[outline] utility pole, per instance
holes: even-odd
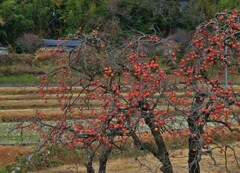
[[[225,53],[224,51],[225,55],[225,57],[226,63],[225,61],[226,66],[225,67],[225,87],[227,90],[228,86],[228,69],[227,58],[228,46],[227,45],[229,41],[229,39],[228,39],[226,40],[225,41]]]

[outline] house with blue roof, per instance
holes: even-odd
[[[43,44],[45,48],[53,48],[57,50],[60,50],[62,48],[66,51],[70,52],[72,51],[83,43],[81,40],[61,40],[47,39],[43,39]]]

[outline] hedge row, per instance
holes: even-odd
[[[19,74],[41,74],[44,72],[32,66],[33,58],[34,60],[34,55],[30,54],[10,54],[6,55],[0,55],[0,74],[4,75]]]

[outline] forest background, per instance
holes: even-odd
[[[87,33],[91,32],[94,28],[114,35],[117,40],[122,35],[126,36],[137,31],[149,34],[157,33],[163,37],[174,32],[177,29],[183,29],[189,31],[191,31],[203,21],[205,21],[213,17],[218,11],[237,9],[240,7],[238,0],[130,0],[132,1],[126,0],[0,0],[0,36],[1,44],[11,47],[13,51],[19,51],[17,41],[17,39],[25,33],[32,33],[37,35],[41,38],[51,38],[56,39],[63,38],[65,39],[70,37],[78,31],[78,34]]]

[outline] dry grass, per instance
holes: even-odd
[[[37,95],[38,88],[36,87],[0,87],[0,108],[3,110],[0,110],[0,120],[5,121],[12,121],[27,120],[33,118],[35,115],[35,111],[32,109],[37,109],[45,113],[48,118],[47,119],[58,116],[62,114],[62,112],[58,109],[62,104],[57,101],[57,96],[58,95],[54,94],[51,96],[47,96],[47,103],[40,99],[41,97],[38,93]],[[95,100],[91,103],[97,107],[101,104],[101,101]],[[240,86],[235,85],[234,88],[236,90],[240,90]],[[69,116],[69,118],[74,117],[78,114],[76,113]],[[163,110],[167,107],[162,106],[157,108]],[[184,95],[184,92],[178,92],[177,95]],[[76,91],[76,92],[80,90],[82,88],[78,87],[77,86]],[[84,105],[84,103],[79,103],[80,107]],[[84,97],[86,95],[82,94],[84,95],[81,95],[80,99]],[[76,97],[78,93],[76,93],[72,96]],[[84,116],[87,116],[87,112],[86,115],[84,112]],[[124,96],[127,93],[123,93]]]
[[[46,101],[40,100],[7,100],[5,101],[0,101],[0,107],[2,110],[17,109],[33,109],[50,108],[58,108],[66,104],[64,102],[62,103],[57,100],[51,100],[44,102]],[[103,102],[104,101],[96,100],[92,100],[90,103],[95,106],[95,108],[100,106]],[[81,100],[81,102],[76,103],[76,106],[80,105],[82,106],[84,105],[85,107],[86,103],[85,102]]]
[[[35,117],[36,113],[36,110],[32,109],[14,109],[10,110],[0,110],[0,121],[6,122],[21,121],[26,121]],[[63,113],[59,108],[47,107],[46,108],[36,109],[45,115],[46,120],[50,120],[54,118],[53,117],[61,116]],[[90,115],[90,111],[85,110],[84,112],[79,112],[78,108],[77,110],[76,108],[75,111],[67,116],[68,120],[69,119],[75,118],[80,115],[82,118],[86,118]],[[160,106],[162,107],[158,107],[158,109],[171,111],[172,110],[175,108],[169,108],[166,106]],[[236,109],[239,113],[239,109],[237,107]],[[97,108],[97,110],[101,111],[102,110]]]
[[[36,106],[34,110],[33,106],[31,109],[27,109],[28,106],[23,107],[23,105],[19,105],[22,107],[20,108],[27,108],[25,109],[10,109],[0,110],[0,121],[6,122],[19,121],[28,120],[34,118],[36,114],[36,109],[46,115],[46,119],[50,120],[54,117],[60,116],[64,113],[55,105],[53,106],[45,104],[47,106],[45,107],[41,105],[40,106],[34,105]],[[79,110],[77,109],[75,109],[74,113],[69,114],[67,118],[71,119],[72,118],[76,118],[76,116],[80,115],[83,117],[81,118],[87,117],[90,115],[90,111],[85,110],[84,112],[79,112]],[[163,110],[167,110],[169,111],[174,109],[175,108],[170,108],[167,106],[162,106],[157,108]],[[94,103],[96,111],[101,111],[100,107],[96,107],[97,103]],[[14,106],[16,107],[11,107],[14,108],[18,108],[18,105]],[[100,104],[99,101],[95,101],[99,103],[97,104]]]
[[[3,100],[39,100],[37,99],[41,100],[42,99],[41,95],[37,94],[17,94],[13,95],[9,94],[10,95],[0,95],[0,101]],[[44,98],[48,100],[53,100],[58,98],[57,95],[58,94],[52,94],[51,96],[49,95],[48,95]],[[73,97],[77,97],[79,95],[77,94],[73,94]],[[84,94],[83,94],[79,97],[82,98],[84,97]]]
[[[42,99],[41,95],[36,93],[37,94],[31,94],[25,93],[27,94],[14,94],[0,95],[0,101],[3,100],[39,100],[37,99],[41,100]],[[49,100],[53,100],[58,98],[57,94],[51,94],[51,96],[49,95],[45,96],[45,99]],[[175,93],[179,96],[183,96],[186,94],[183,92],[177,92],[179,93]],[[86,95],[85,94],[81,94],[79,98],[85,98]],[[74,98],[75,98],[79,95],[76,93],[71,96]],[[125,93],[121,94],[122,96],[126,97],[127,95],[128,94]],[[156,96],[160,95],[158,94],[154,95]]]
[[[147,155],[145,156],[140,156],[137,161],[133,158],[125,158],[123,157],[109,160],[107,167],[107,173],[144,173],[152,171],[158,170],[160,165],[158,161],[151,155]],[[2,146],[0,146],[0,169],[15,162],[17,156],[25,156],[28,152],[33,150],[33,147]],[[201,162],[201,173],[226,173],[225,164],[225,160],[222,154],[214,153],[216,161],[217,161],[217,165],[213,165],[212,159],[208,156],[203,156]],[[175,173],[182,173],[187,172],[187,150],[186,149],[182,150],[176,150],[171,153],[171,159]],[[44,173],[48,172],[55,173],[76,173],[76,165],[66,165],[61,167],[46,169],[46,170],[31,172],[34,173]],[[228,167],[230,173],[239,173],[240,170],[237,166],[232,152],[228,152],[227,156],[228,160]],[[78,165],[78,169],[79,173],[85,173],[86,171],[84,166]],[[95,169],[97,169],[97,163],[94,164]],[[240,153],[239,149],[235,152]],[[156,171],[159,172],[161,171]]]
[[[0,101],[0,107],[2,110],[5,109],[33,109],[55,107],[59,107],[62,105],[56,100],[52,100],[46,103],[45,104],[43,100],[8,100],[4,101]]]
[[[14,110],[10,110],[0,111],[0,117],[1,121],[6,122],[22,120],[27,120],[32,118],[35,117],[36,113],[36,111],[32,109],[33,110],[29,109],[30,110],[25,109],[27,110],[17,110],[19,111]],[[43,108],[42,112],[44,113],[50,118],[57,116],[61,114],[61,111],[59,109],[53,110],[44,110]]]
[[[33,93],[37,94],[39,90],[38,87],[0,87],[0,94],[3,95],[16,95],[33,94]],[[240,85],[233,85],[233,90],[234,88],[235,92],[240,92]],[[75,87],[74,90],[75,94],[76,93],[82,89],[81,87]],[[55,88],[57,87],[52,87]]]
[[[1,95],[9,95],[24,94],[29,94],[36,93],[38,92],[38,88],[36,87],[0,87],[0,91]]]
[[[21,157],[22,156],[26,155],[29,151],[33,150],[33,147],[27,146],[29,147],[24,146],[26,147],[12,146],[0,146],[0,169],[2,169],[8,165],[9,165],[15,162],[17,156]]]
[[[41,99],[41,96],[37,94],[24,94],[20,95],[14,94],[16,95],[0,95],[0,101],[3,100],[28,100]]]
[[[37,87],[0,87],[0,94],[3,95],[16,95],[31,94],[38,94],[39,88]],[[74,92],[77,92],[81,90],[81,87],[74,87]],[[53,88],[57,88],[55,87],[50,87]]]
[[[0,111],[0,120],[3,122],[10,122],[28,120],[34,118],[36,114],[36,111],[32,109],[27,109],[25,110],[12,110]],[[55,117],[61,116],[63,113],[64,112],[59,109],[41,109],[40,111],[44,114],[46,119],[49,120],[54,118]],[[90,111],[85,111],[80,113],[76,112],[72,113],[73,114],[68,115],[68,118],[75,118],[79,115],[80,115],[84,118],[85,116],[86,118],[90,115]]]
[[[147,155],[145,156],[141,156],[137,162],[134,158],[121,158],[113,159],[109,160],[107,167],[107,173],[144,173],[154,171],[152,172],[161,173],[158,169],[160,166],[159,162],[151,155]],[[201,167],[201,173],[226,173],[225,164],[225,160],[221,154],[215,153],[215,157],[218,165],[213,165],[213,162],[209,156],[203,156],[201,162],[200,161]],[[175,173],[183,173],[187,172],[187,150],[186,149],[182,150],[176,150],[171,153],[171,159]],[[76,173],[76,165],[66,165],[61,167],[48,169],[43,171],[37,171],[33,173],[43,173],[47,172],[58,173]],[[228,160],[228,167],[230,173],[240,173],[240,168],[236,166],[236,161],[234,160],[233,153],[229,152],[227,153]],[[79,173],[85,173],[86,171],[85,167],[79,165],[78,169]],[[94,164],[95,169],[97,169],[97,163]],[[240,153],[239,149],[237,152]]]
[[[126,158],[126,154],[123,153],[123,155],[110,157],[107,167],[107,173],[144,173],[158,170],[160,166],[159,161],[150,154],[142,155],[142,154],[138,156],[138,161],[135,160],[136,152],[133,157],[133,155],[128,155]],[[213,160],[207,155],[203,155],[201,162],[201,173],[226,173],[225,166],[225,162],[224,155],[219,153],[219,150],[214,150],[214,156],[218,165],[213,165]],[[4,146],[0,146],[0,155],[5,157],[2,159],[0,159],[0,168],[1,168],[14,162],[16,156],[22,156],[33,149],[32,147],[24,147]],[[187,155],[188,150],[184,148],[187,146],[182,146],[182,149],[169,149],[170,157],[174,168],[174,172],[178,173],[182,173],[187,172]],[[43,173],[47,172],[58,173],[65,173],[69,172],[76,173],[76,165],[67,165],[59,167],[47,169],[40,171],[36,171],[32,173]],[[240,170],[239,166],[237,167],[235,158],[233,156],[233,152],[228,149],[227,156],[227,160],[229,171],[231,173],[238,173]],[[168,133],[164,133],[164,137],[166,141],[171,139],[171,143],[175,143],[177,141],[181,141],[184,137],[180,135],[179,137],[173,138]],[[86,171],[84,166],[79,162],[78,169],[79,173],[85,173]],[[240,148],[235,146],[235,153],[239,156],[240,152]],[[95,169],[97,169],[97,161],[94,164]],[[231,134],[225,133],[224,136],[226,137]],[[133,148],[131,143],[130,143],[129,149]],[[236,144],[240,144],[238,141]],[[70,161],[66,163],[71,163]],[[239,157],[238,160],[240,162]]]

